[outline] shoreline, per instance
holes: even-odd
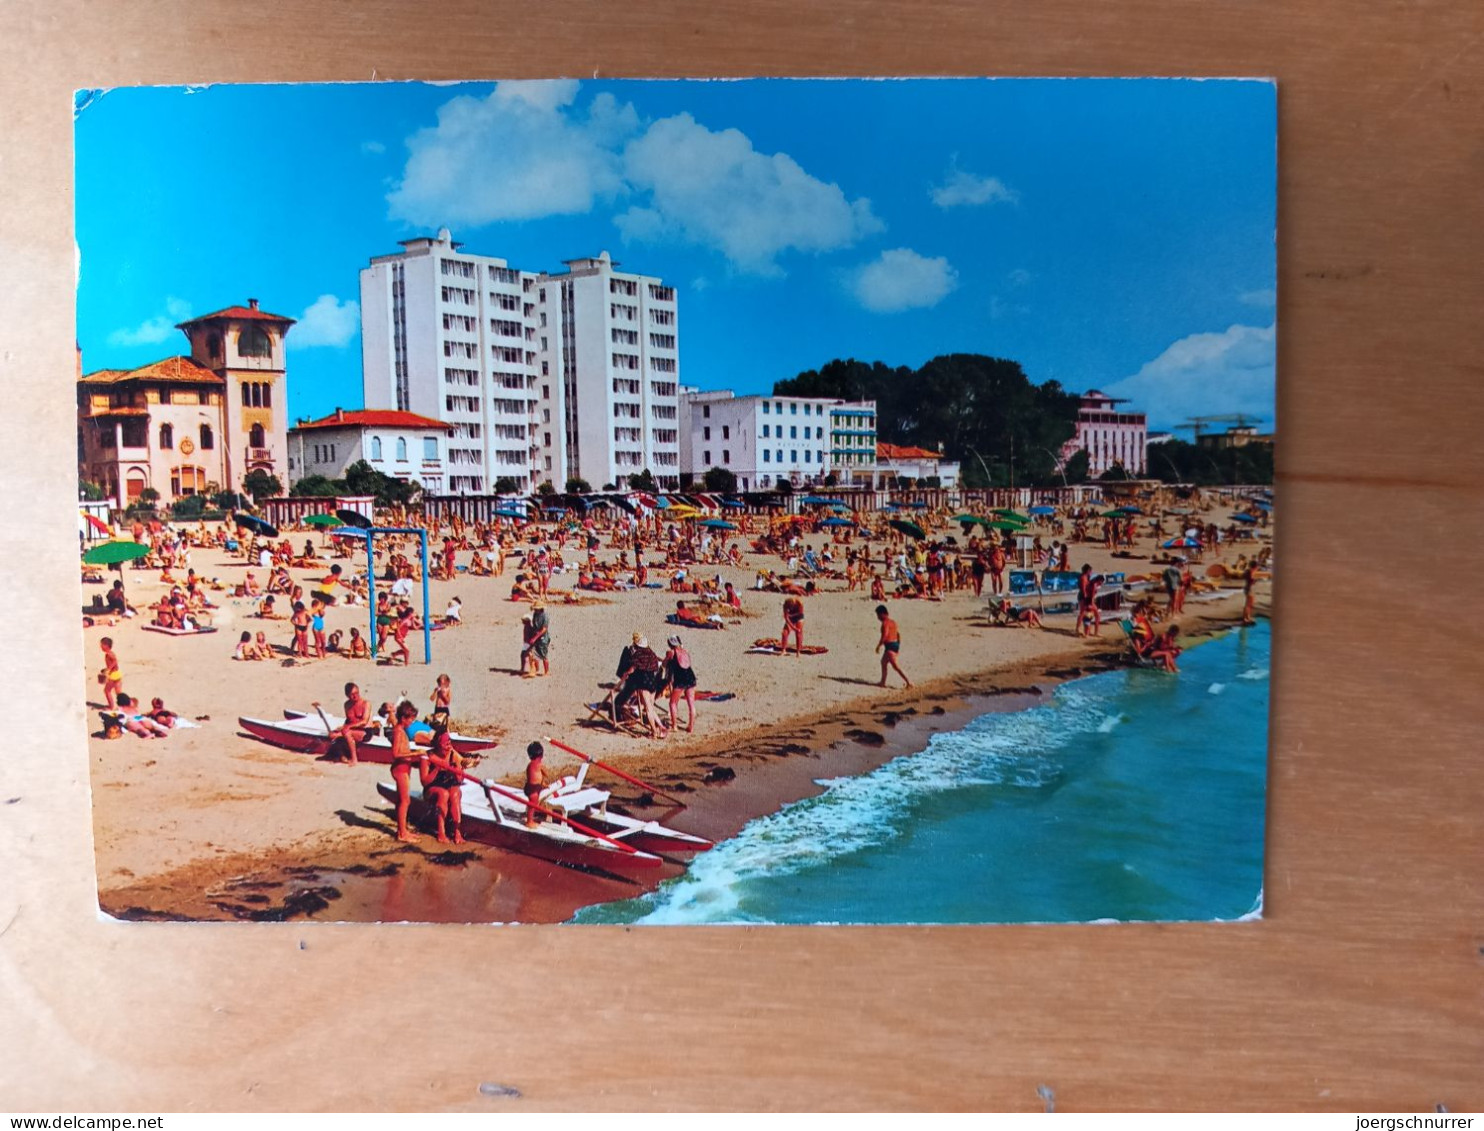
[[[394,843],[390,807],[379,799],[353,810],[335,811],[343,826],[263,850],[204,857],[133,883],[98,885],[99,910],[116,919],[143,921],[278,921],[524,924],[566,922],[584,906],[636,897],[682,871],[666,864],[646,883],[623,881],[480,845],[439,845],[429,835],[413,846]],[[718,842],[734,835],[750,821],[823,791],[818,781],[865,774],[896,758],[921,753],[934,733],[960,729],[975,717],[1036,707],[1062,682],[1122,667],[1122,640],[1105,636],[1102,646],[1091,647],[1068,636],[1068,647],[1036,658],[898,687],[762,725],[663,748],[647,748],[623,757],[598,755],[621,763],[626,772],[691,798],[685,809],[640,805],[641,790],[594,770],[594,783],[612,789],[614,802],[638,816],[656,817]],[[1239,627],[1234,619],[1191,609],[1177,621],[1191,643]],[[1258,613],[1269,615],[1265,599]]]

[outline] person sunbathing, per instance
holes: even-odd
[[[524,574],[517,574],[511,589],[509,600],[513,602],[528,601],[533,600],[534,594]]]
[[[282,615],[275,611],[275,598],[271,594],[263,597],[257,606],[256,616],[260,619],[282,619]]]
[[[676,609],[674,616],[677,621],[683,624],[706,628],[712,627],[714,623],[719,626],[721,622],[719,617],[709,617],[702,613],[687,608],[685,600],[676,601]]]
[[[167,737],[170,732],[169,727],[157,721],[149,715],[139,712],[138,705],[128,695],[120,693],[118,697],[118,716],[123,727],[140,738],[156,738]]]

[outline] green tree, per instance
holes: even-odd
[[[790,495],[794,493],[793,483],[788,479],[781,476],[777,481],[775,487],[776,493],[783,495]]]
[[[1121,462],[1115,462],[1098,477],[1099,482],[1119,482],[1126,481],[1131,478]]]
[[[571,477],[566,480],[565,487],[565,492],[569,494],[576,494],[589,493],[592,489],[590,485],[586,480],[579,477]]]
[[[283,489],[280,480],[271,474],[261,469],[255,469],[247,474],[243,480],[243,489],[253,497],[255,501],[269,497],[275,497],[281,494]]]
[[[155,489],[151,487],[146,487],[142,489],[137,497],[137,502],[141,507],[152,508],[160,501],[160,493]]]
[[[198,520],[206,509],[207,497],[202,494],[195,494],[178,499],[171,508],[173,517],[180,520]]]
[[[332,497],[343,494],[349,494],[343,482],[331,479],[322,475],[317,474],[304,477],[294,484],[290,492],[291,497]],[[232,493],[225,493],[225,501],[219,497],[219,505],[228,506],[236,505],[234,501],[235,497]]]
[[[109,497],[105,489],[100,484],[84,480],[79,480],[79,494],[81,499],[91,501],[99,501]]]
[[[726,493],[736,492],[737,487],[737,477],[731,470],[718,466],[713,466],[706,471],[703,477],[704,489],[709,492]]]
[[[837,473],[832,471],[825,476],[824,485],[828,487],[836,487],[839,483],[839,477]]]
[[[493,488],[495,494],[513,494],[517,493],[519,489],[519,485],[516,479],[508,476],[501,476],[495,480]]]
[[[1056,452],[1074,434],[1078,397],[1063,390],[1055,380],[1033,385],[1016,361],[975,354],[951,354],[933,358],[918,369],[839,359],[774,385],[776,395],[826,396],[877,402],[879,440],[941,451],[945,458],[962,463],[965,485],[981,486],[1059,482]]]
[[[1253,443],[1239,447],[1215,448],[1175,439],[1149,446],[1147,450],[1148,476],[1168,482],[1188,483],[1200,486],[1247,484],[1272,484],[1274,476],[1274,446],[1270,443]]]
[[[1075,485],[1082,484],[1087,481],[1090,469],[1090,455],[1085,449],[1078,449],[1067,461],[1062,470],[1067,485]]]
[[[658,489],[652,472],[646,467],[641,472],[629,476],[629,485],[631,489],[640,491],[653,492]]]
[[[693,473],[689,472],[680,472],[678,477],[680,490],[684,492],[692,490],[695,485],[695,477]]]
[[[536,487],[535,492],[538,496],[544,497],[553,495],[556,492],[552,481],[548,479],[543,481]]]

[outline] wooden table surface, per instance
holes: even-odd
[[[0,834],[0,1108],[31,1110],[914,1108],[1040,1110],[1043,1085],[1062,1109],[1478,1109],[1484,1106],[1484,853],[1484,637],[1470,587],[1484,548],[1484,103],[1484,6],[1472,0],[1426,3],[941,2],[433,4],[96,3],[14,0],[0,8],[3,206],[0,210],[0,377],[14,416],[3,458],[9,506],[0,534],[11,611],[0,688],[15,710],[0,777]],[[122,925],[96,919],[75,587],[71,92],[78,87],[218,81],[516,77],[609,75],[1264,75],[1280,80],[1279,584],[1265,921],[1249,924],[877,929],[625,929]],[[468,985],[469,1011],[441,1028],[424,961],[436,946],[444,969],[462,957],[505,972],[495,987]],[[182,137],[180,171],[209,193],[219,169]],[[481,1096],[480,1083],[514,1086],[522,1098]]]

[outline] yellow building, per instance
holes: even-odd
[[[98,370],[78,378],[79,478],[102,485],[120,508],[132,504],[147,487],[157,491],[163,505],[202,491],[211,483],[223,490],[240,490],[245,475],[262,469],[287,484],[287,400],[284,337],[295,320],[261,311],[255,298],[245,307],[230,307],[178,325],[190,342],[190,355],[169,357],[132,370]]]

